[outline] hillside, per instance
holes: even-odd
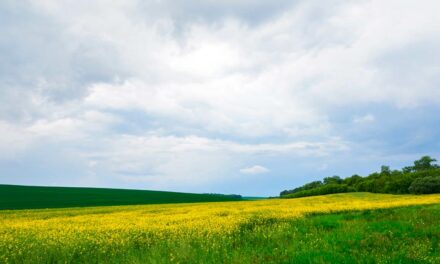
[[[32,209],[73,207],[96,206],[125,205],[148,204],[182,203],[203,202],[232,201],[242,200],[239,196],[235,196],[214,194],[202,194],[139,190],[117,189],[95,188],[65,187],[49,187],[29,186],[7,185],[0,185],[0,209]]]
[[[68,208],[43,210],[0,210],[0,263],[198,263],[440,263],[440,229],[438,223],[440,216],[440,194],[428,195],[401,195],[358,193],[349,193],[291,199],[269,199],[254,201],[184,204]]]

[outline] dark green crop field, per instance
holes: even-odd
[[[73,207],[96,206],[125,205],[150,204],[180,203],[203,202],[228,201],[236,201],[241,199],[238,197],[225,195],[209,194],[201,194],[155,191],[116,189],[64,187],[46,187],[28,186],[6,185],[0,185],[0,209],[32,209]]]

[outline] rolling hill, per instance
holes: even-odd
[[[149,204],[181,203],[204,202],[233,201],[242,200],[239,196],[212,194],[201,194],[157,191],[120,189],[96,188],[66,187],[52,187],[30,186],[8,185],[0,185],[0,209],[32,209],[53,208],[74,207],[97,206],[126,205]]]

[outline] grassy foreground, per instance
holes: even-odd
[[[363,193],[321,196],[286,200],[281,199],[254,201],[189,204],[154,205],[38,210],[0,211],[0,263],[183,263],[440,263],[440,242],[440,195],[413,196],[407,195],[401,196]]]
[[[29,186],[7,185],[0,185],[0,209],[27,209],[50,208],[76,207],[95,206],[124,205],[149,204],[180,203],[223,201],[235,201],[240,199],[235,197],[225,195],[203,194],[184,193],[157,191],[139,190],[119,189],[97,188],[65,187],[49,187]]]

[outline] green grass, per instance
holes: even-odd
[[[294,220],[261,219],[257,217],[253,220],[242,224],[234,233],[209,236],[164,237],[141,245],[134,240],[123,247],[108,248],[103,252],[92,243],[90,245],[85,242],[80,248],[67,244],[54,243],[52,247],[39,250],[36,242],[33,251],[26,252],[19,258],[9,258],[10,263],[238,263],[382,263],[440,263],[440,204],[435,205],[417,206],[389,209],[349,212],[334,214],[317,214]],[[30,240],[22,242],[34,243]]]
[[[259,219],[241,226],[239,230],[228,236],[219,236],[202,239],[189,238],[185,240],[173,241],[159,241],[146,249],[134,249],[112,259],[101,259],[105,262],[144,263],[440,263],[440,204],[430,206],[416,206],[402,208],[309,216],[298,220],[280,221],[273,219],[261,221]]]
[[[16,186],[18,185],[0,185],[0,209],[30,209],[53,208],[75,207],[94,206],[127,205],[146,204],[183,203],[198,202],[233,201],[240,200],[231,196],[207,194],[201,194],[138,190],[116,189],[94,188],[58,187]]]

